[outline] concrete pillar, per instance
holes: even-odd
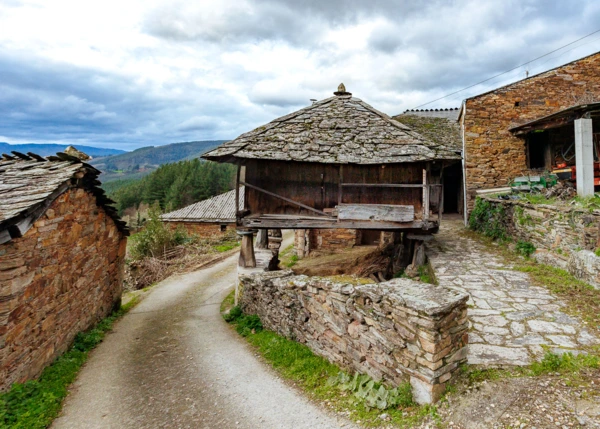
[[[594,164],[593,147],[592,124],[592,119],[579,119],[574,121],[575,131],[575,145],[576,167],[576,186],[578,196],[585,197],[594,195]]]

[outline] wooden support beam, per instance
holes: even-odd
[[[429,217],[429,189],[427,186],[427,170],[423,168],[423,220],[427,220]]]
[[[368,230],[406,231],[410,230],[423,231],[436,230],[439,226],[438,222],[432,219],[427,221],[417,220],[410,222],[365,221],[354,221],[348,220],[336,222],[328,219],[318,220],[264,218],[250,216],[242,219],[242,226],[248,228],[264,228],[273,229],[277,228],[286,229],[336,229],[340,228],[349,229],[370,229]]]
[[[241,165],[238,165],[237,168],[236,180],[235,191],[236,189],[235,196],[235,209],[236,217],[237,219],[239,212],[240,214],[239,199],[239,189],[240,183]]]
[[[253,233],[250,231],[238,231],[238,234],[242,235],[242,240],[239,258],[238,265],[245,268],[256,268],[256,260],[254,251],[253,240]]]
[[[331,217],[330,215],[322,211],[301,203],[280,195],[250,184],[243,182],[239,182],[243,185],[247,187],[263,193],[272,197],[280,199],[289,203],[319,214],[325,217]]]

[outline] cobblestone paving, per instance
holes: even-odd
[[[599,343],[597,338],[591,334],[580,320],[566,314],[562,310],[565,304],[555,297],[546,289],[532,284],[528,274],[511,270],[512,266],[481,244],[460,234],[460,230],[464,228],[461,220],[443,220],[441,230],[428,245],[428,255],[437,278],[441,285],[470,294],[469,307],[470,328],[469,337],[469,363],[493,365],[527,365],[534,359],[540,359],[545,352],[543,346],[547,346],[556,353],[567,351],[577,352],[586,346]]]

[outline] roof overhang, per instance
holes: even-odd
[[[511,128],[508,130],[516,135],[524,135],[531,132],[550,129],[565,126],[578,119],[595,116],[600,116],[600,102],[584,104],[567,108],[560,111],[528,122]]]

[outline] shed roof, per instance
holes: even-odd
[[[23,236],[59,195],[73,187],[84,187],[95,195],[98,205],[103,207],[108,216],[112,218],[121,232],[128,236],[128,232],[125,222],[121,221],[115,209],[109,205],[114,202],[107,198],[103,190],[97,186],[101,183],[97,179],[100,171],[72,156],[62,153],[46,158],[30,153],[26,155],[13,151],[14,156],[4,154],[0,161],[0,243],[4,243],[12,239]]]
[[[591,116],[597,116],[600,111],[600,102],[596,102],[573,106],[528,122],[510,128],[509,131],[518,134],[523,134],[531,131],[547,129],[563,126],[583,117],[587,114]]]
[[[198,202],[177,210],[161,215],[162,221],[177,222],[200,222],[231,223],[236,222],[236,218],[235,189],[208,199]],[[241,186],[239,190],[239,207],[244,207],[244,201],[245,187]]]
[[[392,118],[408,126],[417,132],[438,144],[453,148],[459,152],[462,148],[462,140],[460,126],[457,120],[460,112],[459,107],[454,109],[416,110],[407,111]]]
[[[205,159],[227,162],[240,162],[240,159],[255,159],[310,162],[332,164],[369,164],[398,163],[461,158],[453,146],[440,143],[420,134],[409,127],[391,118],[349,93],[341,85],[336,95],[278,119],[238,137],[203,155]]]

